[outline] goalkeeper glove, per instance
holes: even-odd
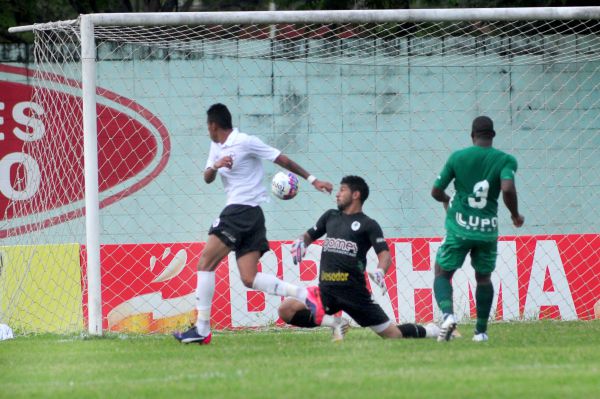
[[[303,239],[299,238],[293,243],[291,251],[292,253],[293,258],[293,262],[295,265],[300,263],[306,252],[306,246]]]
[[[377,268],[375,272],[369,272],[368,275],[374,283],[380,287],[383,291],[383,295],[387,292],[387,288],[384,280],[385,276],[384,272],[381,268]]]

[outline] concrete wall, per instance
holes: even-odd
[[[168,62],[151,57],[120,62],[108,60],[98,63],[98,85],[134,100],[157,116],[170,132],[172,149],[168,166],[156,180],[141,191],[102,210],[102,225],[106,242],[132,242],[205,240],[206,231],[225,203],[220,182],[206,186],[201,177],[209,146],[205,125],[205,109],[214,102],[226,103],[234,116],[234,124],[282,150],[316,176],[337,183],[346,173],[364,176],[373,190],[364,211],[379,221],[388,237],[442,236],[444,232],[442,208],[429,197],[430,187],[451,151],[470,145],[470,122],[475,116],[483,114],[493,117],[498,134],[494,145],[516,156],[520,164],[517,180],[521,210],[526,217],[526,225],[518,234],[586,233],[600,231],[600,206],[596,199],[600,190],[600,60],[587,57],[567,64],[535,54],[508,58],[475,50],[469,54],[433,56],[398,52],[393,57],[375,52],[367,56],[344,53],[335,60],[309,56],[292,59],[229,58],[210,55],[209,51],[190,60],[171,56]],[[323,211],[335,206],[333,198],[316,192],[305,182],[297,199],[285,202],[274,199],[265,205],[270,239],[292,239],[309,227]],[[501,206],[501,234],[516,234],[505,209]],[[266,185],[276,169],[273,165],[267,165]],[[77,80],[78,69],[68,67],[66,73]]]

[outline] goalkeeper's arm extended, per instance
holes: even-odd
[[[385,283],[385,275],[390,266],[392,261],[391,256],[389,250],[385,250],[377,253],[378,259],[378,266],[374,272],[367,272],[372,281],[382,289],[382,293],[385,294],[387,291],[387,287]]]
[[[293,262],[295,265],[301,262],[306,252],[306,249],[313,241],[309,234],[306,231],[302,236],[295,240],[292,246],[291,250],[293,258]]]

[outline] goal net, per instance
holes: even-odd
[[[82,16],[94,20],[96,104],[99,210],[101,313],[103,330],[165,333],[194,320],[196,268],[209,228],[226,202],[220,180],[207,186],[202,177],[210,143],[206,128],[206,109],[217,101],[230,107],[236,126],[278,148],[317,177],[337,184],[348,173],[364,177],[372,191],[363,211],[381,224],[393,255],[386,294],[372,286],[374,298],[397,321],[429,322],[440,317],[432,294],[434,258],[444,233],[444,208],[430,197],[431,185],[452,151],[471,145],[470,123],[478,114],[492,117],[497,134],[493,145],[517,157],[519,165],[516,181],[525,227],[515,230],[500,199],[499,209],[500,234],[492,316],[493,320],[593,319],[600,314],[600,6],[574,9],[426,10],[390,11],[114,15]],[[0,74],[31,95],[27,100],[4,106],[12,111],[14,127],[3,131],[5,151],[0,162],[1,221],[0,274],[0,320],[22,333],[84,331],[88,322],[88,293],[84,161],[81,30],[79,20],[35,26],[35,64],[26,69],[2,68]],[[292,240],[313,225],[322,212],[335,206],[334,199],[301,182],[299,195],[292,201],[272,200],[264,205],[271,250],[261,259],[260,268],[298,285],[317,284],[320,245],[312,245],[303,264],[294,266],[289,251]],[[212,317],[215,329],[280,326],[276,310],[282,299],[244,288],[232,254],[219,265]],[[462,322],[474,318],[474,278],[469,258],[453,279],[455,310]],[[277,167],[265,163],[267,186]],[[368,270],[376,266],[376,257],[370,252]]]

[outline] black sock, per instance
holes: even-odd
[[[404,338],[426,338],[426,331],[424,327],[417,324],[407,323],[405,324],[397,325],[401,332]]]
[[[317,327],[319,325],[315,324],[313,316],[309,309],[303,309],[296,312],[292,318],[289,323],[295,326],[309,328]]]
[[[488,284],[477,284],[475,296],[476,300],[476,308],[477,318],[475,330],[479,333],[482,333],[487,331],[488,322],[492,304],[494,297],[494,286],[490,283]]]

